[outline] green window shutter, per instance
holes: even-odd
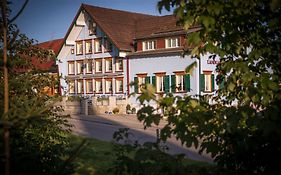
[[[156,77],[154,76],[152,76],[152,84],[155,88],[156,86]]]
[[[134,87],[135,93],[138,93],[138,77],[134,77]]]
[[[204,91],[205,89],[205,75],[204,74],[200,74],[200,91]]]
[[[185,74],[184,76],[185,90],[188,92],[190,92],[190,74]]]
[[[150,84],[150,76],[146,76],[148,77],[145,77],[145,82],[146,84]]]
[[[175,75],[171,75],[171,90],[174,94],[176,91],[176,79]]]
[[[211,83],[212,91],[216,90],[215,89],[214,86],[215,88],[215,81],[214,74],[212,74],[211,77],[211,81],[212,85]]]
[[[167,76],[164,76],[164,89],[165,93],[169,93],[170,89],[169,75],[165,75]]]
[[[222,78],[220,85],[219,83],[219,87],[220,89],[224,88],[225,78],[225,77],[221,75],[221,80]]]

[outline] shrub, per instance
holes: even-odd
[[[119,110],[116,106],[116,108],[114,108],[112,112],[114,113],[112,114],[119,114]]]

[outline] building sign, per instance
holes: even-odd
[[[209,59],[208,61],[207,59],[207,64],[219,64],[221,62],[219,60],[215,60]]]

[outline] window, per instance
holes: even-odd
[[[74,54],[74,49],[72,48],[71,50],[71,54]]]
[[[116,93],[123,93],[123,78],[117,78],[116,81]]]
[[[96,39],[94,40],[95,46],[95,53],[99,53],[102,52],[102,45],[101,41],[103,41],[99,38],[100,39]]]
[[[105,84],[105,93],[112,93],[112,79],[106,79]]]
[[[153,76],[152,79],[152,83],[156,88],[156,92],[159,93],[165,93],[163,92],[168,93],[170,90],[170,82],[169,75],[165,75],[165,73],[155,73],[156,76]]]
[[[87,54],[91,54],[92,52],[92,40],[88,40],[86,41],[85,42],[85,53]]]
[[[137,93],[141,93],[141,91],[145,86],[145,84],[150,84],[150,77],[146,75],[148,74],[146,73],[138,73],[140,74],[135,74],[138,76],[134,78],[135,86],[135,92]]]
[[[93,35],[96,34],[96,30],[97,28],[96,23],[93,22],[93,20],[89,20],[89,26],[88,27],[89,31],[89,35]]]
[[[102,93],[102,79],[95,79],[95,93]]]
[[[77,92],[78,94],[82,94],[83,92],[83,80],[77,80]]]
[[[86,63],[86,72],[87,74],[91,74],[92,72],[93,66],[92,65],[92,61],[94,60],[91,59],[89,60],[87,60]]]
[[[70,75],[74,75],[75,73],[75,69],[74,62],[68,62],[68,74]]]
[[[76,63],[77,73],[76,71],[77,75],[82,74],[83,74],[83,69],[84,69],[83,65],[83,61],[77,61]]]
[[[123,59],[119,58],[120,59],[116,59],[116,71],[123,71]]]
[[[164,76],[156,76],[156,91],[159,92],[164,92]]]
[[[106,38],[104,38],[104,44],[106,53],[107,52],[111,52],[112,51],[112,47],[113,47],[111,42]]]
[[[93,82],[91,78],[90,80],[86,80],[86,93],[87,93],[90,94],[88,93],[93,93]]]
[[[205,74],[201,74],[200,77],[200,90],[204,92],[210,92],[214,91],[214,74],[211,74],[211,71],[203,71],[204,73]]]
[[[173,73],[175,73],[175,75],[171,75],[171,88],[172,92],[178,92],[178,93],[182,92],[186,92],[190,91],[190,74],[185,74],[185,72],[183,71],[178,71]]]
[[[102,59],[98,59],[96,60],[95,61],[95,72],[97,73],[101,73],[102,71]]]
[[[156,48],[156,41],[144,41],[143,44],[143,51],[151,50],[155,50]]]
[[[75,88],[74,81],[69,81],[68,85],[69,87],[69,92],[70,94],[74,94],[75,92]]]
[[[76,42],[76,54],[78,55],[82,55],[83,53],[83,41],[78,41],[80,42]]]
[[[106,72],[112,72],[112,58],[107,58],[105,61],[106,64],[105,65]]]
[[[166,48],[174,48],[179,47],[180,43],[179,45],[179,38],[170,38],[165,40],[165,44]]]

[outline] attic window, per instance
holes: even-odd
[[[166,48],[174,48],[179,47],[180,43],[179,42],[179,38],[167,38],[169,39],[165,39],[165,44]]]
[[[96,34],[96,30],[97,26],[96,28],[96,23],[93,22],[93,20],[89,20],[89,28],[88,26],[89,31],[89,35],[93,35]]]
[[[144,41],[143,44],[143,51],[151,50],[155,50],[156,48],[156,41],[154,40],[150,41]]]

